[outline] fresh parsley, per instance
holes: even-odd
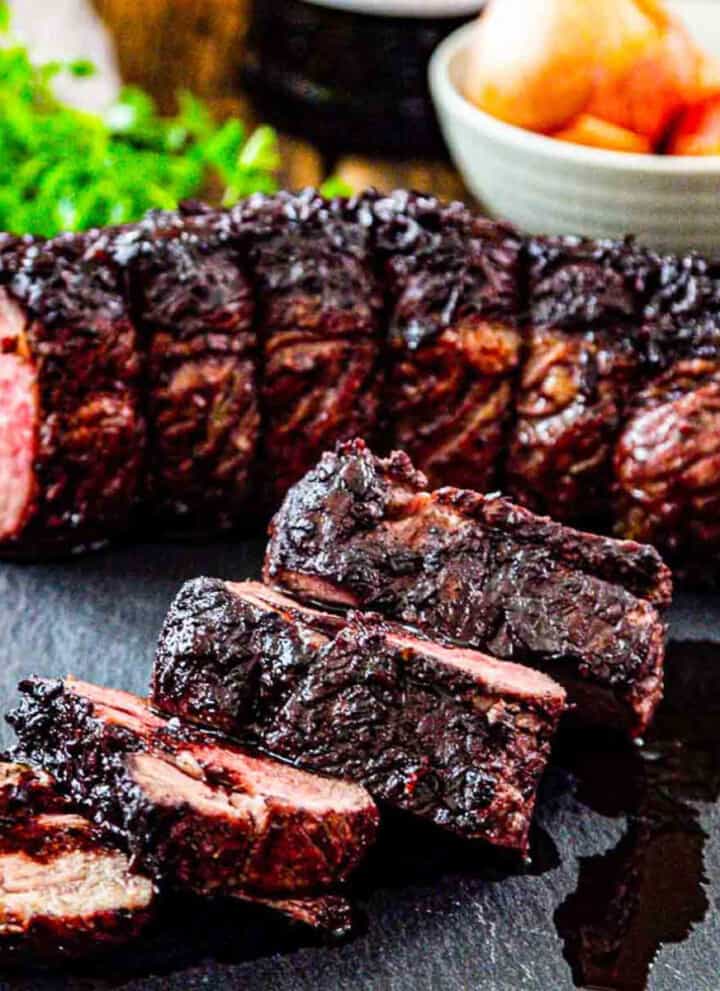
[[[125,87],[116,103],[101,115],[78,110],[60,102],[53,93],[53,79],[63,71],[82,78],[93,74],[93,65],[84,60],[67,63],[34,64],[27,50],[11,37],[9,6],[0,1],[0,230],[49,236],[64,230],[73,231],[136,220],[150,207],[174,208],[180,200],[213,190],[225,205],[254,192],[273,192],[276,188],[275,174],[280,163],[276,134],[264,125],[248,134],[241,120],[216,121],[204,103],[186,91],[178,95],[178,112],[170,118],[159,115],[152,97],[137,87]]]

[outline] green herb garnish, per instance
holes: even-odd
[[[178,113],[172,117],[159,116],[153,98],[137,87],[125,87],[116,103],[103,115],[80,111],[61,103],[53,94],[52,81],[62,71],[84,78],[95,71],[90,62],[33,64],[26,48],[14,41],[9,34],[10,16],[7,4],[0,1],[0,230],[45,235],[137,220],[149,207],[174,208],[183,199],[204,193],[210,186],[223,189],[221,200],[227,205],[253,192],[271,192],[276,189],[275,172],[280,164],[276,136],[270,127],[261,127],[248,135],[242,122],[234,118],[219,124],[203,102],[186,92],[178,95]]]

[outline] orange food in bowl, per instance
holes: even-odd
[[[698,50],[684,27],[676,23],[672,23],[655,41],[651,42],[625,72],[619,75],[601,70],[601,76],[588,107],[588,112],[616,125],[646,136],[654,147],[661,141],[673,120],[687,102],[695,97],[699,89],[700,59]]]
[[[638,8],[634,0],[490,0],[478,24],[464,81],[464,91],[469,100],[493,116],[531,130],[552,131],[562,127],[584,109],[592,97],[600,58],[618,72],[630,65],[638,52],[659,33],[656,23]]]
[[[556,139],[587,146],[626,152],[643,153],[649,153],[652,149],[650,142],[646,136],[615,125],[589,114],[581,114],[565,128],[551,135]]]
[[[720,91],[720,62],[700,51],[682,22],[666,10],[661,0],[489,0],[472,42],[464,82],[465,96],[484,111],[506,122],[568,141],[600,148],[645,153],[663,150],[687,108]],[[713,122],[704,123],[708,141],[681,139],[683,146],[697,149],[686,154],[704,154],[700,149],[712,145]]]
[[[719,94],[687,107],[679,119],[669,142],[667,150],[669,154],[680,155],[720,155],[720,94]]]
[[[698,73],[698,98],[715,94],[720,93],[720,59],[713,57],[701,52]]]

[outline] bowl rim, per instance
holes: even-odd
[[[457,29],[441,42],[431,57],[428,70],[431,93],[435,103],[460,118],[473,129],[481,129],[500,142],[548,159],[561,160],[571,164],[589,166],[610,171],[645,172],[656,175],[679,176],[695,175],[720,177],[720,155],[696,156],[659,155],[594,148],[562,141],[503,121],[478,108],[465,97],[452,80],[450,70],[452,62],[466,47],[477,26],[476,20]]]

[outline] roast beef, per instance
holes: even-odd
[[[205,894],[245,895],[275,899],[320,893],[346,880],[362,858],[376,831],[378,811],[367,793],[358,786],[302,772],[278,762],[251,754],[206,734],[185,730],[180,723],[155,715],[141,698],[69,679],[62,681],[31,679],[21,683],[22,703],[8,718],[18,736],[17,756],[48,770],[72,802],[131,855],[133,866],[159,882]]]
[[[136,337],[115,271],[100,259],[90,262],[87,257],[92,235],[65,235],[49,242],[5,238],[0,244],[0,540],[4,554],[50,554],[81,550],[100,544],[129,527],[139,494],[145,429],[139,395],[140,360]]]
[[[69,811],[48,774],[15,764],[0,764],[0,961],[7,962],[17,956],[23,958],[94,954],[135,937],[151,918],[155,891],[149,879],[131,872],[127,856],[107,843],[100,830],[87,819]]]
[[[652,374],[633,398],[614,453],[615,515],[615,532],[656,545],[679,576],[696,584],[712,584],[717,580],[720,545],[720,439],[720,266],[695,256],[680,260],[671,256],[658,259],[655,282],[645,308],[643,331],[650,353]]]
[[[668,604],[671,591],[670,572],[651,547],[578,532],[498,498],[446,487],[430,494],[425,480],[404,454],[396,453],[386,460],[377,459],[362,441],[354,441],[324,455],[317,467],[292,489],[272,523],[264,571],[266,582],[288,589],[307,601],[372,609],[443,638],[547,671],[567,688],[582,720],[620,726],[636,736],[645,729],[662,694],[665,628],[657,608]]]
[[[560,520],[607,527],[611,519],[610,492],[613,448],[629,397],[644,370],[643,349],[639,341],[644,303],[653,266],[650,256],[631,242],[592,241],[568,237],[531,239],[528,245],[529,317],[525,358],[515,401],[516,419],[507,457],[507,488],[512,497],[525,506]]]
[[[503,460],[516,376],[521,356],[521,240],[511,228],[479,218],[460,203],[444,204],[430,196],[400,191],[382,198],[371,198],[375,232],[375,248],[390,298],[388,338],[388,380],[385,411],[391,443],[407,452],[433,485],[456,485],[486,490],[496,483]]]
[[[340,201],[326,201],[312,190],[295,195],[284,192],[271,197],[259,195],[248,198],[231,212],[232,225],[253,274],[259,303],[258,322],[263,356],[264,466],[269,498],[275,508],[289,487],[315,463],[322,452],[337,441],[358,435],[372,436],[376,426],[380,388],[379,365],[379,320],[383,298],[374,274],[367,225],[358,222],[354,209]]]
[[[300,766],[360,782],[377,798],[460,834],[526,852],[537,785],[546,762],[553,733],[564,706],[564,692],[545,675],[471,651],[444,646],[373,615],[351,614],[347,621],[310,609],[255,582],[236,584],[200,578],[185,585],[172,606],[160,636],[154,672],[152,701],[167,714],[191,719],[232,734]]]
[[[227,232],[227,216],[189,205],[183,213],[151,212],[140,224],[95,241],[95,255],[106,252],[126,278],[131,305],[147,357],[146,394],[149,434],[146,486],[146,517],[166,528],[209,532],[235,525],[248,504],[260,431],[256,346],[251,288]]]
[[[452,485],[483,492],[499,489],[523,507],[584,528],[653,543],[685,581],[715,583],[720,559],[716,390],[720,367],[720,265],[699,256],[661,256],[626,241],[594,241],[575,237],[525,238],[507,226],[474,216],[466,206],[407,191],[329,200],[312,191],[253,196],[226,212],[191,203],[174,212],[153,212],[137,225],[46,240],[0,234],[0,556],[44,556],[93,548],[145,523],[158,530],[213,532],[263,523],[291,486],[338,441],[360,436],[383,452],[404,448],[434,487]]]

